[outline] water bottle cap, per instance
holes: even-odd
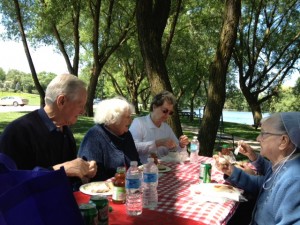
[[[150,162],[154,162],[154,158],[150,157],[150,159],[149,157],[147,161]]]
[[[137,161],[131,161],[130,164],[132,166],[137,166],[138,165]]]

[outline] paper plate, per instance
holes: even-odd
[[[163,173],[171,171],[171,168],[167,166],[166,165],[164,169],[159,169],[158,171],[159,173]],[[138,167],[139,169],[139,170],[143,171],[143,167],[144,169],[143,165],[142,165]]]
[[[81,185],[79,189],[82,193],[90,195],[112,195],[112,191],[113,186],[112,182],[107,182],[102,181],[98,182],[93,182],[82,185]],[[107,187],[108,191],[101,191],[102,187]],[[103,186],[104,185],[106,186]]]
[[[166,165],[164,169],[159,169],[158,171],[159,173],[163,173],[171,171],[171,168],[167,166]]]

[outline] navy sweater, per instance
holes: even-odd
[[[63,132],[57,131],[53,123],[52,122],[52,127],[47,126],[40,116],[37,109],[17,119],[9,124],[0,136],[0,151],[11,157],[16,163],[18,169],[23,169],[30,170],[37,166],[46,168],[50,168],[54,165],[75,159],[76,157],[76,143],[72,133],[66,125]]]
[[[97,173],[93,180],[97,180],[102,181],[112,177],[116,174],[117,167],[124,166],[128,168],[130,165],[130,161],[137,161],[139,165],[141,165],[139,157],[134,141],[130,132],[129,131],[125,133],[121,136],[116,136],[108,131],[103,125],[96,124],[96,125],[89,129],[82,142],[79,151],[79,156],[81,157],[85,156],[89,160],[95,160],[97,163]]]

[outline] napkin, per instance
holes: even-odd
[[[208,202],[206,201],[212,202],[223,203],[229,200],[237,201],[237,202],[246,200],[245,199],[242,195],[243,191],[239,189],[229,185],[224,184],[212,183],[199,183],[201,184],[191,185],[190,190],[191,196],[193,200],[194,201],[198,203]]]

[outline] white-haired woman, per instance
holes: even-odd
[[[261,132],[257,139],[260,142],[261,148],[260,154],[256,154],[248,144],[242,143],[239,151],[250,159],[262,176],[250,175],[239,169],[227,163],[223,164],[217,159],[216,166],[228,176],[226,180],[250,193],[257,194],[257,201],[252,216],[251,224],[300,224],[300,196],[299,198],[300,189],[300,112],[285,112],[283,113],[276,113],[267,118],[262,121]]]
[[[87,132],[82,142],[78,153],[80,157],[85,157],[89,160],[95,160],[98,166],[97,175],[92,179],[102,181],[112,177],[116,174],[117,167],[124,166],[128,168],[130,165],[130,161],[138,161],[138,164],[141,165],[134,141],[131,134],[128,129],[132,121],[131,116],[134,111],[134,107],[129,102],[122,98],[118,97],[115,98],[107,99],[100,102],[97,106],[94,118],[95,125]]]

